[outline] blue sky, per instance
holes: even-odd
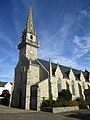
[[[51,59],[51,61],[58,62],[63,65],[68,66],[82,70],[86,70],[84,69],[90,70],[90,0],[0,0],[0,80],[3,81],[12,81],[13,79],[14,73],[14,69],[17,63],[18,59],[18,54],[19,52],[17,48],[17,44],[19,39],[21,39],[22,31],[25,26],[30,3],[32,3],[33,11],[33,15],[34,25],[36,29],[37,33],[37,38],[40,38],[40,47],[38,51],[38,57],[47,60]]]

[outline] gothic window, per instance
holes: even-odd
[[[61,82],[60,78],[57,82],[58,93],[62,92],[61,91]]]
[[[83,98],[81,85],[78,83],[79,94],[80,98]]]
[[[67,81],[66,84],[66,89],[69,90],[69,85]]]
[[[75,88],[74,81],[72,81],[72,94],[75,95]]]

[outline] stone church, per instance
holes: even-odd
[[[11,99],[11,106],[28,110],[33,109],[39,110],[43,99],[51,99],[56,100],[58,97],[58,93],[63,89],[69,89],[72,94],[72,99],[74,99],[80,97],[84,98],[85,99],[84,93],[84,89],[86,89],[90,88],[90,74],[87,70],[83,71],[81,71],[74,69],[70,67],[63,66],[57,63],[57,64],[50,61],[46,61],[38,58],[37,54],[39,46],[39,40],[37,40],[36,33],[36,31],[33,24],[32,11],[32,7],[30,7],[26,23],[26,25],[22,33],[22,41],[18,43],[19,55],[19,59],[17,64],[15,68],[15,75],[13,89]]]

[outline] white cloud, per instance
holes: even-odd
[[[7,43],[5,44],[7,44],[11,47],[14,47],[13,43],[11,39],[7,37],[6,36],[5,34],[0,32],[0,41],[1,39],[3,43],[3,41]]]
[[[3,81],[4,80],[4,82],[7,78],[10,82],[11,81],[14,75],[14,67],[16,67],[8,62],[4,61],[2,62],[4,63],[0,64],[0,80]],[[4,79],[4,78],[5,78],[6,79]]]
[[[82,10],[81,13],[82,14],[86,16],[87,14],[86,10]]]
[[[16,34],[18,37],[19,39],[21,36],[20,31],[22,31],[21,24],[18,20],[14,14],[14,22],[16,33]]]
[[[42,58],[43,60],[43,58],[47,60],[49,60],[49,58],[50,58],[52,62],[58,63],[62,65],[67,66],[78,69],[83,69],[82,65],[81,67],[80,64],[77,64],[79,63],[75,60],[77,59],[71,58],[67,58],[63,56],[59,55],[58,54],[57,52],[53,51],[48,51],[47,49],[43,49],[39,51],[39,58]]]
[[[84,62],[83,64],[81,63],[80,65],[80,60],[78,62],[78,59],[80,59],[82,60],[81,57],[87,54],[90,50],[90,38],[89,36],[85,37],[83,37],[75,36],[73,40],[74,46],[73,44],[72,48],[73,46],[72,51],[73,56],[71,58],[70,56],[66,57],[64,55],[60,55],[58,51],[57,53],[57,50],[53,51],[55,50],[50,50],[49,48],[41,49],[39,52],[39,57],[44,58],[42,59],[47,59],[51,58],[52,61],[57,63],[57,62],[61,64],[66,66],[70,66],[77,69],[81,69],[84,70],[85,68],[85,66],[89,71],[89,67],[86,67],[87,66]],[[89,60],[88,57],[87,60]],[[83,59],[85,59],[84,57]]]
[[[48,34],[46,31],[45,34],[42,34],[42,39],[44,38],[45,40],[45,37],[47,41],[45,41],[47,45],[48,43],[49,47],[45,46],[45,48],[43,45],[43,49],[40,49],[39,52],[39,57],[41,57],[43,59],[49,59],[50,57],[51,61],[56,62],[58,62],[63,65],[70,66],[74,68],[81,68],[80,64],[79,66],[78,63],[75,58],[69,58],[69,57],[67,58],[61,55],[62,54],[64,49],[66,49],[62,46],[64,46],[65,43],[66,45],[67,38],[69,34],[70,31],[69,31],[74,23],[74,18],[70,17],[70,15],[68,16],[69,15],[65,15],[63,19],[63,24],[61,25],[59,30],[50,37],[49,36],[50,33],[51,35],[50,30]],[[75,44],[79,44],[79,43],[77,40]],[[45,31],[45,29],[43,30]],[[75,37],[74,39],[76,39]]]
[[[1,48],[0,49],[1,52],[0,53],[2,53],[4,54],[1,54],[1,58],[6,58],[4,59],[8,58],[10,58],[8,59],[13,61],[16,60],[18,56],[16,50],[15,50],[11,48],[10,51],[6,49],[4,49],[3,47]],[[1,60],[0,59],[0,61],[1,61]]]
[[[46,28],[44,28],[44,31],[42,27],[40,34],[42,41],[43,39],[42,45],[43,43],[43,49],[40,49],[39,52],[39,57],[40,55],[43,59],[47,57],[48,59],[48,57],[51,58],[56,55],[58,55],[56,54],[60,55],[62,54],[64,50],[64,46],[67,40],[67,38],[69,35],[69,30],[72,26],[74,22],[74,19],[69,15],[64,15],[63,19],[62,17],[63,21],[62,25],[61,25],[57,28],[60,28],[55,32],[57,33],[51,33],[51,31],[50,31]]]
[[[73,40],[74,45],[74,49],[73,53],[75,54],[75,57],[79,57],[83,56],[89,52],[90,50],[90,36],[83,37],[75,36]]]
[[[53,58],[52,62],[53,61],[56,63],[58,63],[62,65],[67,66],[74,68],[80,69],[81,67],[79,64],[78,66],[78,62],[71,58],[67,58],[62,56],[55,56],[57,57]]]
[[[0,56],[0,64],[2,64],[7,58],[7,56],[3,57]]]
[[[51,50],[51,51],[47,49],[43,49],[39,50],[39,51],[38,55],[40,59],[41,58],[48,59],[53,57],[56,56],[57,52],[56,54],[56,51]]]
[[[15,67],[16,61],[17,63],[17,58],[18,56],[15,50],[11,48],[9,49],[11,50],[5,49],[2,47],[0,47],[0,80],[2,81],[6,81],[4,80],[9,81],[11,81],[14,74],[13,73]]]

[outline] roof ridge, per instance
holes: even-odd
[[[68,66],[62,65],[59,63],[60,68],[61,67],[64,67],[70,69],[70,67]],[[73,68],[71,69],[79,72],[81,72],[81,70],[80,70],[76,68]],[[49,61],[38,58],[40,60],[45,61],[43,62],[48,62],[49,64]],[[57,63],[51,62],[52,64],[57,65]],[[85,71],[82,71],[83,72],[85,73]],[[75,72],[75,74],[76,74],[76,73]]]

